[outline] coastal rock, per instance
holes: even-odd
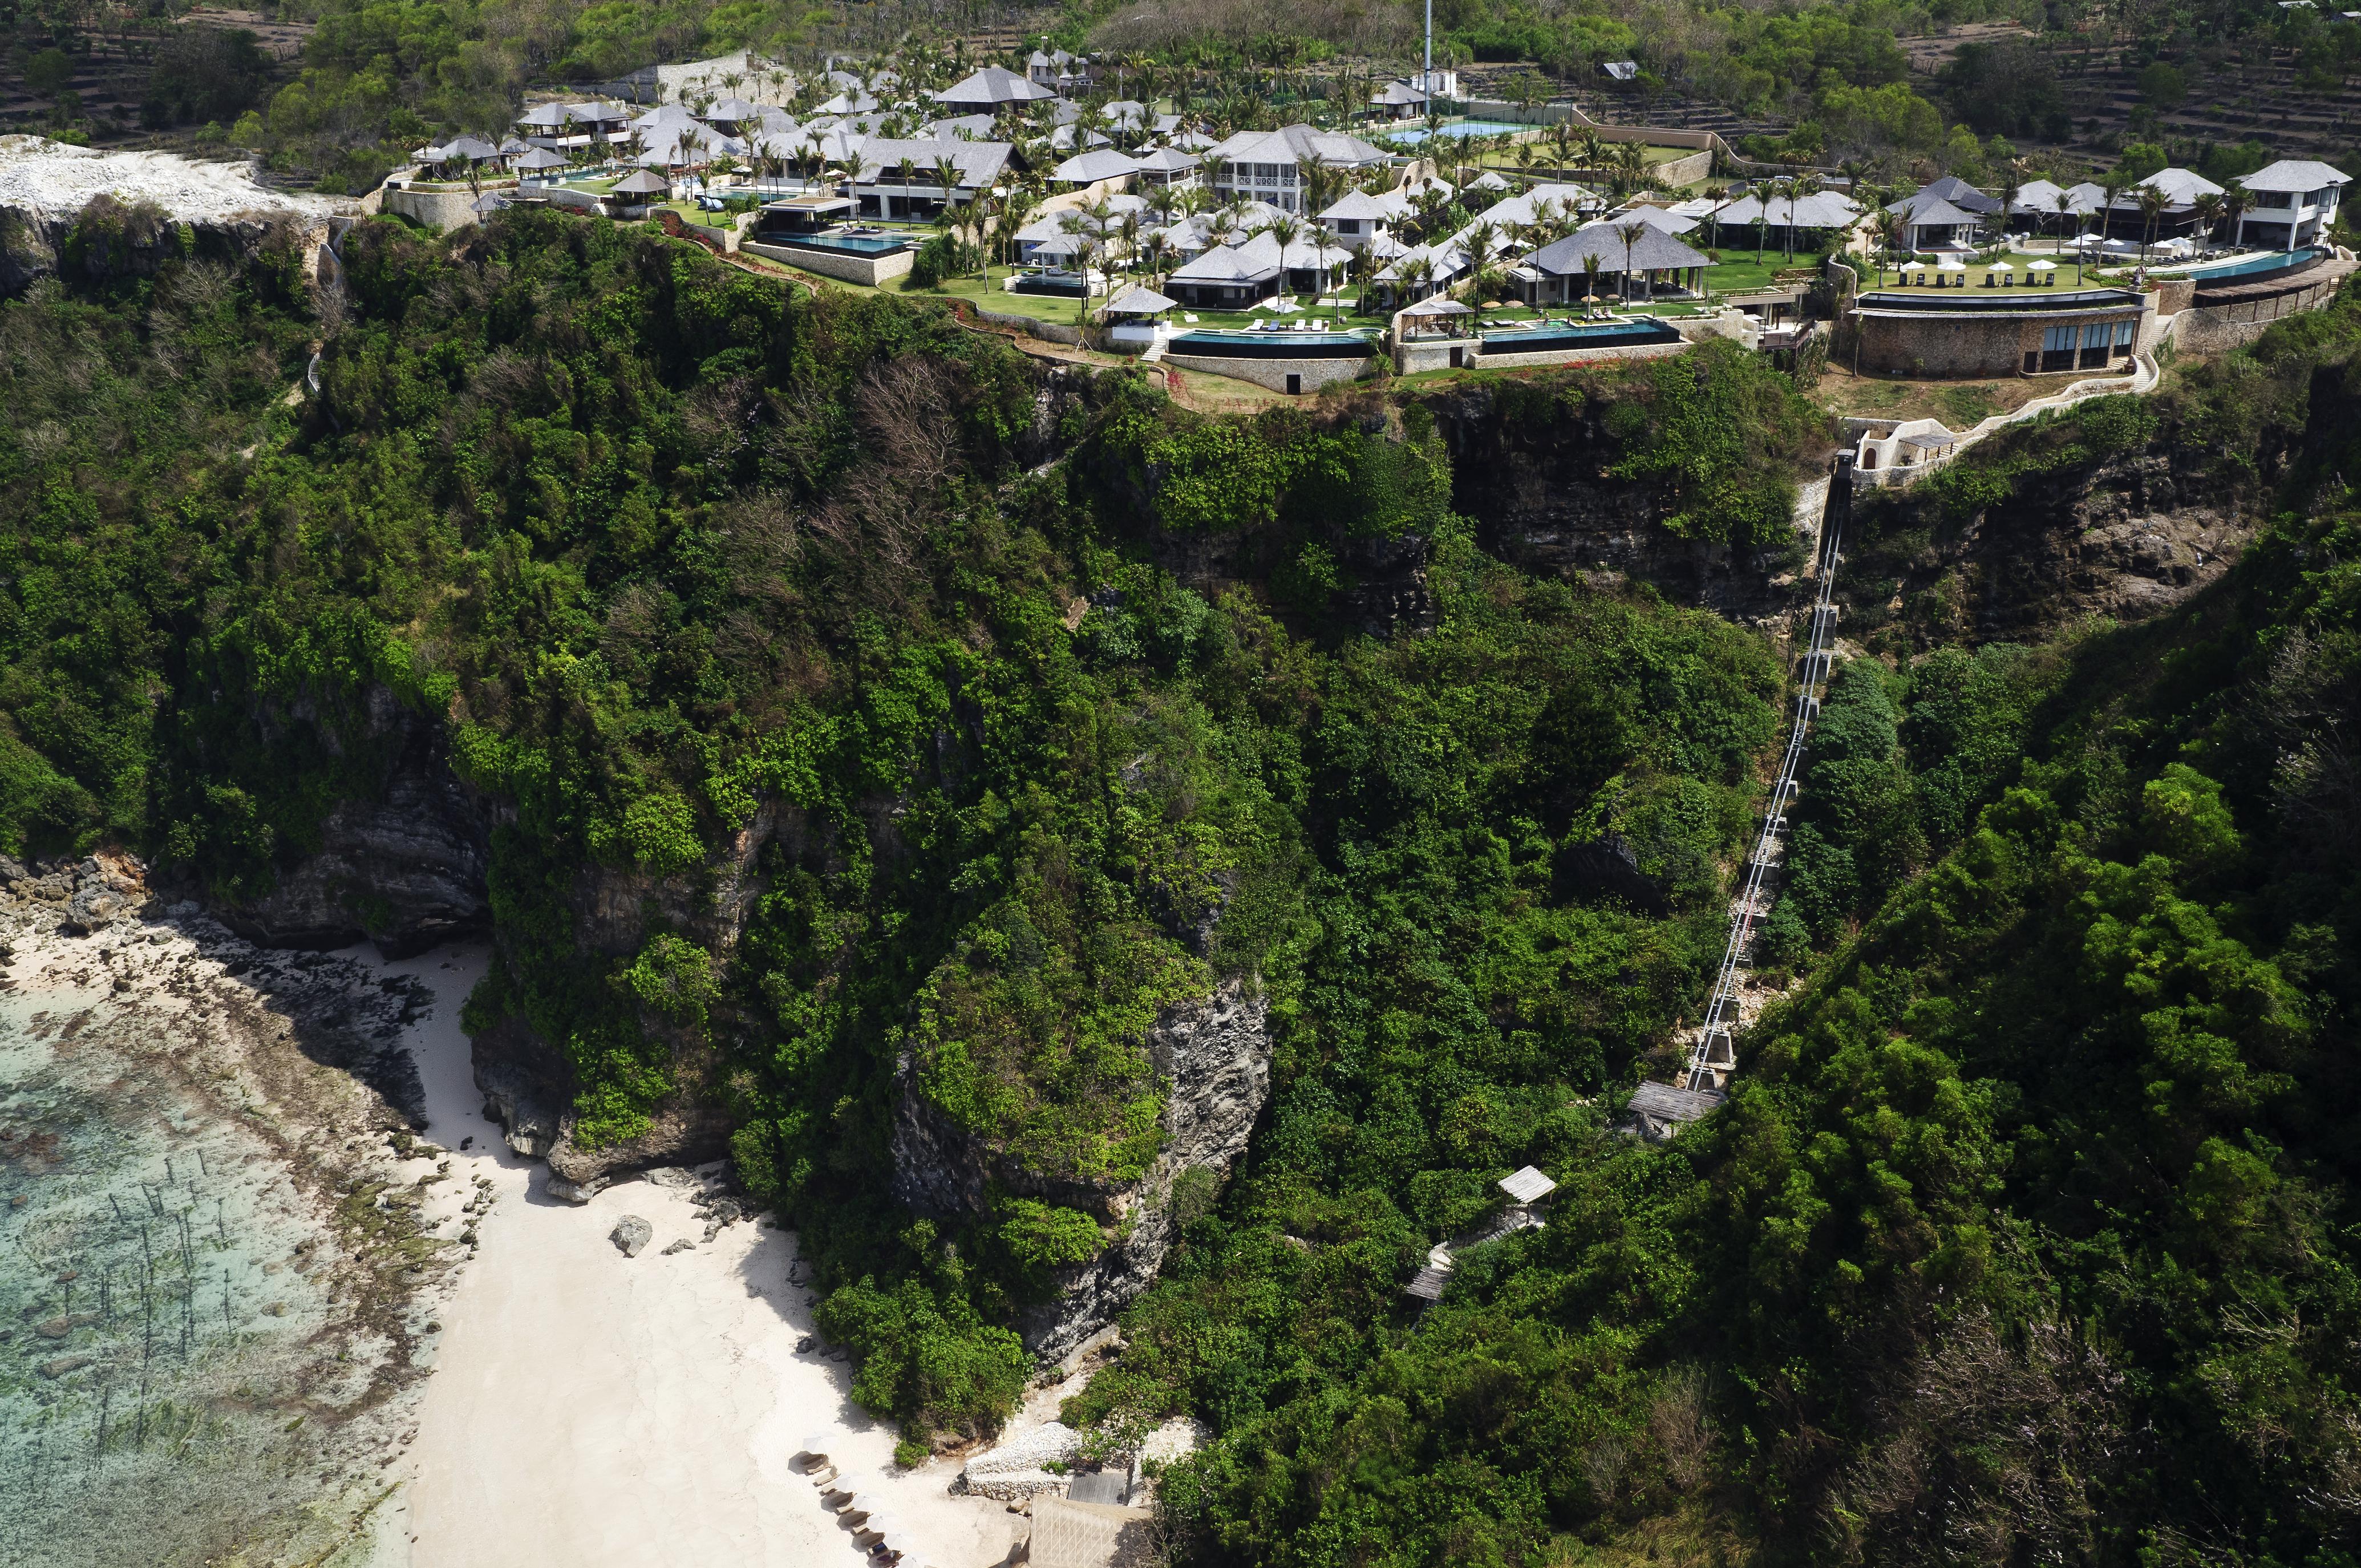
[[[575,1204],[588,1204],[598,1191],[603,1190],[609,1183],[606,1178],[598,1178],[583,1183],[573,1182],[553,1175],[546,1183],[545,1190],[549,1197]]]
[[[653,1238],[653,1227],[649,1222],[638,1216],[627,1215],[620,1219],[610,1233],[610,1241],[628,1257],[636,1257]]]
[[[918,1091],[906,1063],[895,1123],[895,1197],[921,1214],[944,1218],[983,1213],[988,1185],[1098,1212],[1114,1224],[1115,1236],[1093,1260],[1059,1272],[1055,1297],[1019,1314],[1016,1326],[1028,1350],[1044,1361],[1058,1362],[1084,1343],[1149,1284],[1181,1227],[1209,1204],[1246,1145],[1270,1091],[1267,998],[1235,979],[1197,1002],[1167,1009],[1145,1040],[1153,1069],[1169,1086],[1162,1114],[1166,1144],[1143,1180],[1126,1186],[1089,1187],[1050,1182],[993,1159],[979,1143],[934,1110]]]

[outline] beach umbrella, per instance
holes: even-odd
[[[1938,271],[1965,271],[1965,263],[1956,257],[1946,256],[1938,259],[1937,266]]]
[[[2057,266],[2055,262],[2043,258],[2029,262],[2026,269],[2031,272],[2046,272],[2055,270]]]
[[[1989,270],[1996,272],[2010,272],[2014,270],[2013,264],[2004,259],[1994,261],[1990,266]]]

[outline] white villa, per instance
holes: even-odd
[[[2239,217],[2237,238],[2240,245],[2268,246],[2286,250],[2315,243],[2335,221],[2342,190],[2349,177],[2326,163],[2314,160],[2280,160],[2236,181],[2251,194],[2252,206]]]
[[[1289,213],[1303,213],[1301,169],[1314,163],[1350,170],[1380,168],[1389,163],[1391,155],[1364,140],[1343,133],[1321,131],[1303,124],[1271,132],[1240,132],[1208,149],[1204,158],[1216,200],[1257,199]]]

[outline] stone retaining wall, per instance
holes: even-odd
[[[2033,310],[1977,314],[1883,311],[1874,307],[1852,316],[1850,324],[1860,336],[1857,363],[1863,371],[1916,378],[1989,378],[2024,374],[2025,355],[2041,351],[2046,328],[2133,320],[2140,323],[2134,346],[2145,350],[2154,334],[2154,313],[2143,304],[2116,304],[2081,310]]]
[[[1163,362],[1183,370],[1217,375],[1247,381],[1284,394],[1289,391],[1288,376],[1299,377],[1298,391],[1305,393],[1361,378],[1374,362],[1374,356],[1348,357],[1337,356],[1301,359],[1219,356],[1184,355],[1168,349]]]
[[[741,245],[740,249],[809,272],[863,286],[877,287],[889,279],[905,276],[911,270],[916,252],[910,249],[876,257],[759,243],[749,241]]]
[[[1462,364],[1455,367],[1468,369],[1496,369],[1553,367],[1611,360],[1663,357],[1684,353],[1691,344],[1686,338],[1682,342],[1609,345],[1588,348],[1556,348],[1521,353],[1480,353],[1477,339],[1408,340],[1396,349],[1394,356],[1397,372],[1406,375],[1453,367],[1449,351],[1455,347],[1464,351]]]
[[[424,191],[389,187],[383,190],[379,210],[401,215],[436,229],[447,231],[476,222],[475,195],[464,188],[456,192]]]

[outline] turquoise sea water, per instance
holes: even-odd
[[[71,961],[90,964],[65,984],[0,995],[0,1562],[17,1568],[141,1563],[362,1562],[370,1550],[361,1521],[382,1489],[380,1457],[413,1340],[399,1311],[406,1266],[394,1264],[394,1288],[376,1289],[378,1261],[356,1263],[351,1216],[382,1213],[343,1155],[367,1130],[341,1136],[305,1118],[309,1109],[363,1106],[368,1099],[306,1032],[324,992],[317,972],[304,973],[300,1008],[225,981],[174,936],[116,932],[92,940]],[[159,989],[174,973],[184,995]]]

